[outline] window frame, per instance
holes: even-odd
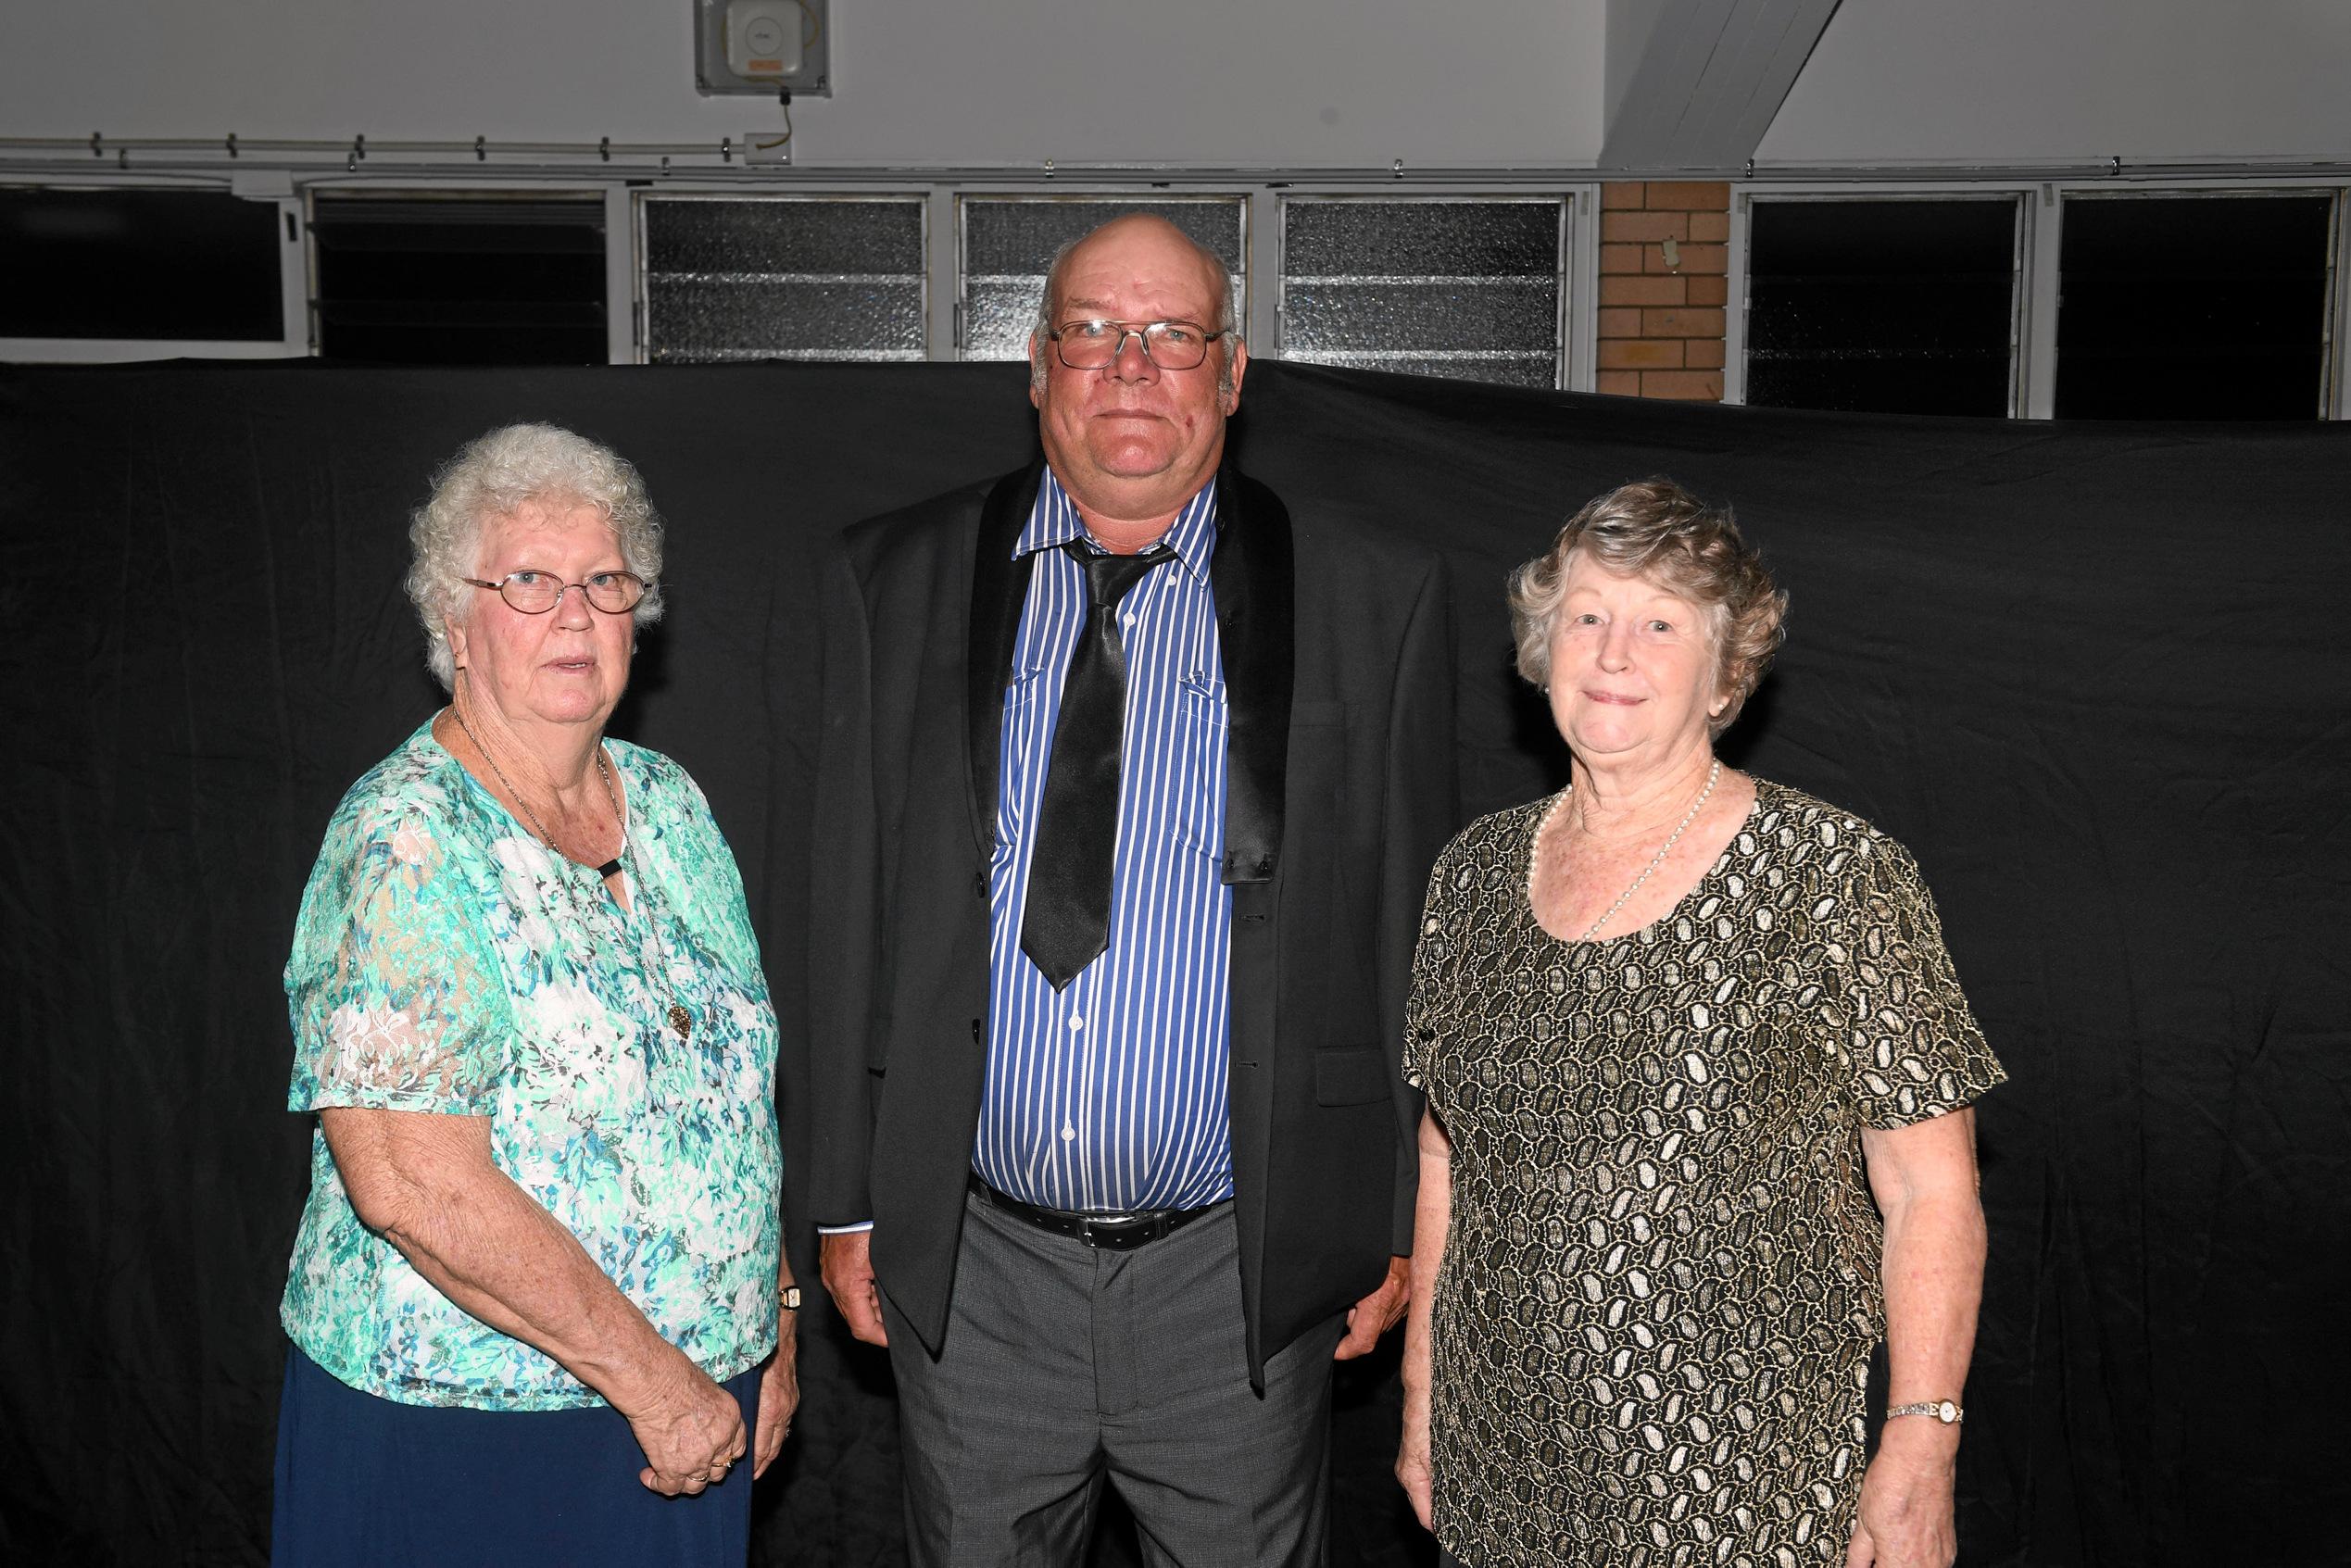
[[[2351,420],[2351,185],[2340,177],[2271,178],[1929,181],[1732,181],[1728,269],[1736,293],[1726,317],[1724,404],[1746,404],[1747,318],[1750,299],[1750,223],[1754,199],[1960,199],[1968,194],[2012,195],[2020,201],[2018,271],[2012,294],[2022,301],[2018,313],[2011,418],[2045,421],[2054,418],[2062,223],[2066,201],[2085,195],[2106,199],[2325,194],[2332,197],[2332,286],[2322,340],[2325,383],[2318,419]]]
[[[769,361],[804,363],[930,362],[936,356],[931,326],[936,263],[932,232],[937,208],[928,190],[915,187],[881,188],[869,185],[853,189],[759,188],[723,185],[714,187],[630,189],[624,192],[626,247],[629,308],[626,345],[616,345],[615,363],[649,365],[649,273],[646,210],[654,204],[701,201],[834,203],[883,202],[921,207],[923,269],[917,276],[925,336],[924,360],[839,358],[798,352],[745,356],[739,362]],[[608,217],[608,258],[617,247],[610,244],[614,231]],[[904,274],[874,274],[902,282]]]
[[[216,179],[170,179],[144,173],[131,178],[12,179],[0,169],[0,186],[61,191],[132,191],[207,192],[274,207],[279,213],[276,232],[281,335],[276,339],[193,339],[0,337],[0,363],[105,364],[190,358],[217,359],[260,359],[299,358],[314,352],[308,338],[308,270],[310,241],[304,199],[290,182],[258,181],[252,189],[239,188],[243,182]]]
[[[2320,375],[2314,418],[2320,421],[2351,419],[2351,399],[2345,399],[2345,376],[2351,362],[2346,357],[2346,266],[2351,264],[2351,235],[2346,235],[2346,206],[2351,203],[2351,189],[2339,181],[2259,182],[2231,181],[2134,184],[2119,187],[2071,183],[2054,186],[2055,231],[2045,263],[2049,278],[2047,382],[2044,417],[2054,417],[2062,266],[2061,231],[2068,203],[2072,201],[2205,200],[2297,197],[2322,194],[2328,198],[2327,275],[2320,333]]]
[[[614,243],[621,233],[615,226],[615,187],[608,182],[502,180],[496,182],[429,182],[404,176],[388,181],[328,179],[299,184],[295,199],[301,204],[303,249],[303,303],[307,354],[321,358],[318,306],[319,255],[313,229],[317,199],[382,199],[387,201],[480,200],[484,202],[576,201],[597,198],[604,202],[606,347],[608,363],[629,363],[614,356],[629,323],[617,303],[626,295],[616,292],[615,253],[628,254]]]
[[[1273,358],[1287,358],[1287,213],[1293,203],[1354,202],[1552,205],[1559,208],[1559,231],[1555,261],[1558,298],[1553,337],[1554,353],[1553,390],[1591,391],[1597,314],[1583,307],[1597,272],[1597,223],[1578,220],[1599,207],[1599,184],[1494,185],[1486,188],[1400,182],[1394,188],[1318,187],[1306,183],[1274,189]]]
[[[955,362],[1009,362],[974,359],[970,352],[969,287],[974,276],[968,270],[968,213],[970,202],[1012,200],[1063,203],[1146,202],[1157,204],[1225,204],[1237,206],[1239,217],[1241,320],[1244,338],[1252,342],[1257,297],[1255,251],[1258,215],[1251,189],[1212,185],[1180,190],[1163,186],[1085,182],[1042,189],[1037,186],[989,183],[956,184],[947,193],[951,210],[953,292],[948,334],[950,350],[947,358]]]
[[[2029,378],[2036,325],[2030,283],[2039,224],[2030,188],[2010,182],[1864,184],[1810,183],[1732,183],[1730,233],[1726,266],[1739,292],[1726,313],[1723,403],[1745,406],[1748,377],[1749,318],[1752,307],[1752,220],[1754,202],[1829,203],[2007,202],[2012,207],[2009,361],[2005,419],[2022,418],[2029,402]]]

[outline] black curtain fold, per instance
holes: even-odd
[[[1960,1471],[1963,1563],[2342,1562],[2346,1370],[2332,1322],[2345,1297],[2351,918],[2351,662],[2343,652],[2351,433],[2335,426],[2068,425],[1806,415],[1510,391],[1265,362],[1251,367],[1236,438],[1243,462],[1301,510],[1414,533],[1449,553],[1456,572],[1464,796],[1481,813],[1550,788],[1565,767],[1540,707],[1510,673],[1502,578],[1591,494],[1658,471],[1735,506],[1793,595],[1787,651],[1725,747],[1734,760],[1868,815],[1918,853],[1964,981],[2015,1081],[1984,1102],[1980,1128],[1993,1252]],[[777,366],[563,370],[357,370],[298,365],[0,370],[0,658],[11,721],[0,777],[0,1002],[10,1071],[0,1110],[0,1552],[13,1562],[252,1563],[265,1559],[283,1265],[302,1197],[308,1123],[283,1110],[290,1054],[279,975],[301,885],[333,800],[438,703],[404,596],[405,517],[459,444],[498,422],[547,419],[608,442],[640,466],[671,528],[670,600],[613,730],[676,755],[702,783],[744,868],[787,1037],[783,1085],[788,1148],[806,1148],[800,947],[823,848],[807,843],[813,558],[824,535],[859,518],[1018,464],[1034,444],[1021,366]],[[786,1464],[761,1487],[756,1561],[828,1565],[900,1560],[888,1374],[818,1309],[806,1325],[805,1405]],[[1334,1561],[1346,1564],[1427,1560],[1389,1477],[1394,1348],[1339,1382]]]

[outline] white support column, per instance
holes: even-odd
[[[638,205],[627,186],[616,184],[604,187],[605,226],[605,278],[609,364],[637,365],[646,362],[644,335],[640,329],[643,271],[636,220]]]
[[[1722,402],[1727,405],[1745,404],[1745,361],[1748,307],[1748,253],[1752,202],[1750,190],[1736,183],[1731,184],[1726,265],[1725,330]]]
[[[961,250],[956,223],[956,191],[945,186],[934,186],[928,193],[925,225],[926,280],[925,290],[925,356],[932,361],[953,361],[960,357],[958,324],[961,292]]]
[[[1247,309],[1243,327],[1251,354],[1279,358],[1281,274],[1283,270],[1280,193],[1260,185],[1249,193],[1245,222],[1245,261],[1247,272]]]
[[[1562,271],[1565,313],[1563,389],[1589,393],[1596,390],[1597,328],[1601,189],[1598,182],[1568,187],[1565,217],[1566,230]]]
[[[2055,184],[2044,183],[2024,194],[2020,221],[2027,227],[2022,248],[2020,286],[2026,293],[2018,350],[2022,395],[2018,413],[2023,418],[2046,420],[2054,417],[2056,357],[2062,200]]]

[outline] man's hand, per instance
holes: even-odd
[[[1347,1311],[1347,1332],[1335,1351],[1334,1360],[1356,1359],[1372,1351],[1381,1336],[1402,1319],[1410,1299],[1410,1259],[1391,1256],[1385,1279],[1380,1286]]]
[[[645,1486],[666,1496],[695,1495],[725,1477],[730,1468],[745,1453],[746,1435],[736,1399],[680,1353],[676,1356],[676,1370],[641,1403],[622,1411],[648,1462],[638,1476]]]
[[[1954,1496],[1956,1437],[1935,1424],[1913,1417],[1889,1422],[1878,1453],[1864,1474],[1856,1524],[1847,1557],[1847,1568],[1949,1568],[1956,1555]]]
[[[820,1247],[821,1273],[825,1287],[856,1339],[877,1346],[886,1346],[887,1339],[871,1260],[871,1229],[823,1235]]]
[[[776,1349],[762,1372],[753,1446],[754,1479],[763,1476],[782,1449],[798,1405],[796,1313],[783,1310]]]

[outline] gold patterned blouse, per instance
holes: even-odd
[[[1424,1089],[1452,1142],[1450,1227],[1433,1305],[1432,1461],[1436,1536],[1468,1568],[1525,1564],[1708,1565],[1842,1563],[1864,1467],[1864,1386],[1870,1352],[1883,1332],[1880,1220],[1864,1178],[1860,1130],[1914,1123],[1969,1103],[2005,1077],[1961,995],[1929,896],[1909,853],[1865,822],[1792,789],[1758,780],[1756,803],[1718,861],[1670,913],[1637,933],[1594,943],[1561,943],[1538,925],[1526,895],[1529,853],[1550,798],[1479,820],[1447,847],[1431,877],[1407,1015],[1406,1075]]]

